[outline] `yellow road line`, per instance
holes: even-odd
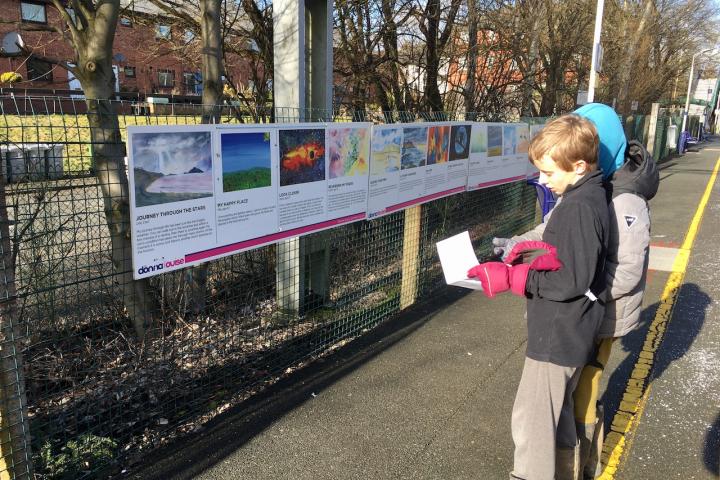
[[[664,288],[657,311],[646,336],[643,347],[629,379],[619,407],[613,419],[610,431],[606,437],[603,445],[602,460],[603,471],[598,480],[613,480],[623,456],[631,446],[627,436],[640,421],[651,387],[649,375],[655,359],[655,353],[660,346],[668,323],[672,317],[673,307],[685,275],[691,250],[701,222],[703,215],[717,177],[720,166],[720,157],[715,166],[683,242],[673,263],[672,271]]]

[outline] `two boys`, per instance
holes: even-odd
[[[528,151],[530,159],[540,171],[542,182],[561,198],[548,221],[542,236],[543,244],[528,247],[546,249],[547,253],[529,263],[510,265],[500,262],[487,262],[473,268],[467,275],[480,279],[486,294],[492,296],[506,290],[527,298],[528,343],[525,362],[512,413],[512,434],[515,445],[514,466],[511,478],[526,480],[554,480],[557,473],[572,472],[574,467],[577,438],[573,406],[573,394],[583,368],[590,359],[604,314],[605,266],[609,232],[609,216],[602,174],[597,168],[599,143],[597,132],[593,123],[577,115],[566,115],[549,122],[533,140]],[[511,260],[525,247],[520,243],[510,255]]]

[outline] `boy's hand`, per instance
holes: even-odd
[[[558,259],[556,248],[552,245],[545,242],[531,241],[527,241],[518,243],[509,254],[506,261],[509,264],[519,259],[524,255],[535,257],[528,263],[520,263],[509,267],[509,280],[512,293],[521,296],[525,296],[525,288],[528,274],[530,270],[543,271],[555,271],[562,268],[562,262]]]
[[[509,269],[507,265],[501,262],[485,262],[470,269],[466,275],[470,278],[477,278],[482,284],[483,291],[488,298],[492,298],[499,293],[506,291],[510,289]]]
[[[508,267],[509,273],[509,280],[511,292],[516,295],[524,297],[525,295],[525,288],[529,271],[531,268],[529,264],[521,264]]]
[[[557,271],[563,266],[557,255],[556,247],[548,243],[540,241],[524,241],[516,244],[505,259],[505,263],[512,264],[518,260],[523,261],[524,257],[530,258],[533,260],[523,262],[529,264],[530,269],[541,271]]]
[[[503,261],[504,261],[517,242],[509,238],[494,237],[492,240],[493,247],[493,251],[494,255],[498,256]]]

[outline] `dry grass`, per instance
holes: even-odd
[[[91,133],[89,123],[86,115],[56,115],[1,115],[0,120],[0,144],[7,143],[11,145],[26,144],[38,144],[65,145],[65,150],[63,161],[64,172],[71,174],[86,172],[90,170],[92,164],[91,147]],[[143,116],[119,115],[119,121],[122,138],[126,139],[127,126],[144,125],[171,125],[200,124],[201,116]]]

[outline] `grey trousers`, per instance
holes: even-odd
[[[580,376],[582,368],[565,367],[546,362],[540,362],[526,357],[522,375],[513,407],[511,429],[515,446],[513,476],[527,480],[554,480],[556,464],[556,448],[574,448],[577,441],[572,395]]]

